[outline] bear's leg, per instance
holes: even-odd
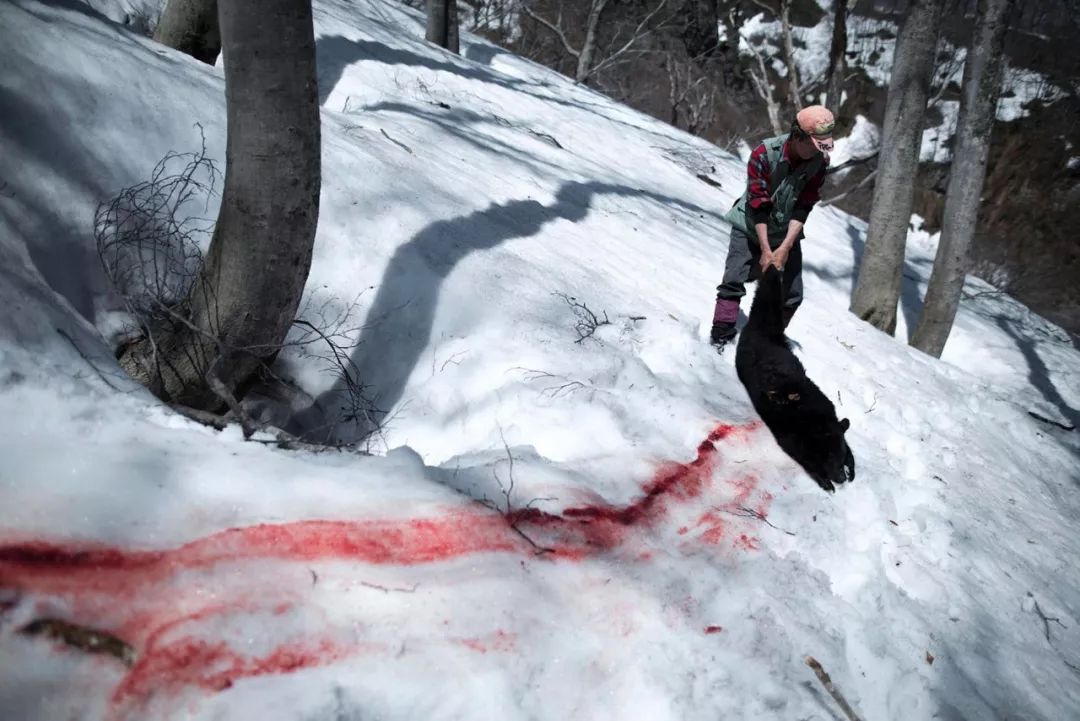
[[[783,315],[784,329],[788,326],[803,299],[802,264],[802,256],[801,249],[802,235],[792,248],[784,268],[783,281],[783,292],[784,302]]]

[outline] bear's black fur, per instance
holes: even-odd
[[[854,458],[844,436],[849,424],[848,419],[838,420],[833,404],[807,376],[804,368],[789,347],[784,334],[782,272],[771,265],[762,275],[747,323],[738,341],[735,363],[739,379],[746,389],[754,407],[783,450],[794,460],[826,491],[835,491],[834,485],[853,480],[855,475]]]

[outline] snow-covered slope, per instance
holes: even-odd
[[[974,281],[942,363],[929,359],[854,319],[845,309],[865,226],[832,209],[814,211],[805,243],[807,300],[790,329],[810,374],[850,420],[859,478],[827,497],[784,455],[757,422],[730,364],[702,340],[727,246],[722,214],[742,187],[739,160],[469,36],[459,59],[423,43],[421,17],[390,2],[329,0],[316,4],[324,157],[323,196],[308,308],[346,309],[357,294],[355,362],[390,417],[372,455],[288,452],[184,421],[120,376],[104,340],[118,309],[99,271],[92,234],[94,206],[116,190],[144,179],[165,152],[197,150],[201,123],[211,157],[223,161],[224,113],[222,74],[110,24],[81,4],[23,1],[1,5],[0,295],[8,311],[0,319],[0,715],[14,719],[717,719],[834,719],[840,713],[802,661],[815,655],[865,719],[1065,719],[1080,715],[1078,435],[1031,417],[1076,423],[1080,357],[1060,331]],[[311,428],[334,418],[333,380],[318,359],[294,352],[282,366],[320,404],[292,421]],[[934,249],[914,232],[902,310],[910,321]],[[612,321],[581,343],[564,293]],[[72,649],[77,630],[114,653]],[[710,172],[720,190],[695,178]]]

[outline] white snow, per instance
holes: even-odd
[[[372,454],[284,451],[186,421],[122,377],[101,334],[115,333],[118,307],[99,270],[92,234],[94,206],[120,188],[143,180],[167,150],[196,150],[202,124],[211,157],[224,163],[225,116],[222,72],[156,45],[72,3],[2,3],[0,208],[0,479],[0,717],[23,720],[84,719],[834,719],[841,714],[802,661],[813,654],[865,719],[1004,718],[1055,720],[1080,716],[1080,625],[1078,436],[1028,414],[1075,425],[1080,407],[1080,355],[1063,332],[980,281],[971,279],[942,363],[903,345],[932,263],[933,239],[912,231],[897,340],[846,312],[866,225],[830,207],[812,213],[805,243],[806,300],[790,330],[809,373],[849,420],[859,476],[831,497],[821,492],[758,425],[728,355],[717,356],[705,339],[729,230],[721,217],[743,187],[742,161],[466,34],[461,59],[424,44],[421,14],[375,0],[321,0],[316,6],[324,153],[322,204],[307,307],[341,307],[359,294],[357,364],[391,417]],[[110,634],[133,646],[134,665],[18,631],[45,617]],[[316,398],[332,388],[319,359],[291,352],[280,369]],[[579,344],[570,305],[555,293],[572,296],[612,321]],[[500,512],[511,505],[518,530],[555,553],[537,553]],[[694,177],[705,159],[720,190]]]
[[[868,157],[880,149],[880,128],[869,120],[863,115],[857,114],[851,131],[845,136],[837,137],[834,143],[834,149],[830,156],[830,162],[832,166],[837,166],[854,159],[860,159]],[[846,171],[837,171],[842,173]]]

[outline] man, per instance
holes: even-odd
[[[735,336],[740,299],[745,295],[745,285],[771,264],[783,270],[784,322],[786,327],[802,300],[801,251],[800,243],[808,214],[817,202],[829,162],[827,153],[832,150],[833,114],[824,106],[809,106],[798,112],[790,133],[765,140],[752,152],[747,167],[747,189],[726,216],[732,227],[723,281],[718,287],[710,341],[720,352]]]

